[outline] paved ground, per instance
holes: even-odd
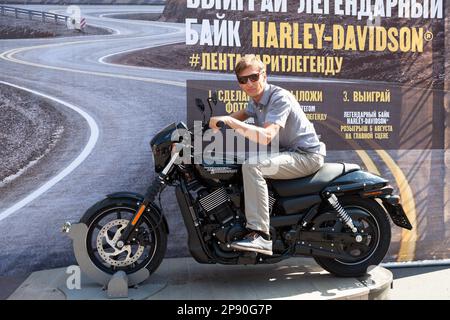
[[[178,258],[174,259],[166,259],[156,273],[146,283],[154,286],[143,290],[150,294],[153,289],[156,294],[152,295],[150,299],[182,300],[195,299],[312,299],[316,300],[341,298],[352,295],[362,295],[367,288],[356,279],[341,279],[333,277],[317,267],[313,260],[300,258],[291,260],[271,266],[237,266],[203,265],[197,263],[190,258]],[[450,300],[450,266],[390,268],[393,277],[392,288],[387,290],[387,300]],[[15,277],[0,277],[0,299],[29,299],[33,297],[37,299],[65,299],[64,295],[58,287],[67,276],[64,269],[46,270],[35,273],[31,276],[27,275]],[[97,286],[86,284],[90,295],[100,299],[103,293],[97,290]],[[70,292],[72,299],[79,299],[83,297],[81,292]]]
[[[393,288],[389,292],[389,299],[394,300],[450,300],[450,266],[441,266],[437,267],[427,267],[405,268],[391,268],[390,271],[394,274]]]
[[[304,258],[293,258],[276,264],[266,265],[232,266],[199,264],[191,258],[173,258],[164,260],[159,269],[148,279],[139,285],[139,289],[128,289],[128,297],[134,299],[165,300],[303,300],[355,299],[359,300],[384,298],[392,280],[392,273],[385,268],[379,267],[370,270],[367,276],[359,278],[340,278],[332,276],[317,265],[312,259]],[[54,269],[36,272],[26,279],[14,293],[8,298],[14,300],[21,299],[57,300],[66,298],[70,300],[87,299],[107,299],[107,291],[102,291],[100,286],[83,275],[79,284],[80,290],[68,289],[68,284],[77,287],[68,274],[74,275],[65,268]]]
[[[25,275],[18,276],[12,277],[0,277],[0,300],[5,300],[27,279],[29,275],[27,274]]]

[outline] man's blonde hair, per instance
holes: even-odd
[[[238,76],[245,69],[250,66],[255,66],[259,67],[261,71],[265,72],[266,68],[264,64],[260,59],[259,57],[253,54],[249,54],[242,56],[238,61],[235,67],[235,74]]]

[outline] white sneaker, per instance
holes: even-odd
[[[264,239],[258,232],[253,231],[246,235],[242,240],[231,243],[231,248],[242,251],[253,251],[261,253],[267,255],[272,255],[272,241]]]

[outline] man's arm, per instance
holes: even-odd
[[[250,140],[259,144],[268,145],[272,140],[278,133],[280,128],[280,125],[272,123],[265,123],[264,127],[260,127],[242,122],[249,118],[249,115],[245,112],[245,108],[235,112],[229,116],[222,116],[212,117],[210,120],[210,128],[217,129],[216,123],[219,121],[223,121],[227,126],[236,130],[236,131]]]
[[[271,142],[274,137],[278,134],[280,129],[280,125],[272,123],[265,123],[264,127],[260,127],[253,125],[248,124],[237,119],[233,117],[223,117],[225,118],[220,120],[224,121],[226,125],[234,129],[239,133],[247,138],[252,141],[260,144],[267,145]]]
[[[248,119],[249,117],[250,116],[246,113],[245,109],[242,109],[238,111],[231,114],[230,116],[240,121],[244,121]]]
[[[210,128],[216,130],[218,129],[216,125],[218,121],[222,121],[229,127],[236,130],[240,134],[252,141],[260,144],[267,145],[271,142],[274,137],[279,133],[280,125],[273,123],[265,123],[264,127],[260,127],[253,125],[248,124],[244,122],[249,116],[245,112],[245,110],[241,110],[234,113],[229,116],[219,116],[211,118],[209,124]]]

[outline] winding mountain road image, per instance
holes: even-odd
[[[164,124],[186,118],[185,87],[185,74],[174,72],[118,67],[107,63],[107,56],[124,51],[184,41],[184,27],[177,24],[113,19],[99,15],[113,11],[130,12],[129,8],[107,9],[91,7],[82,9],[90,24],[113,30],[113,35],[48,39],[3,40],[1,50],[1,84],[16,87],[53,102],[66,119],[65,129],[54,149],[21,175],[2,187],[0,206],[0,227],[3,240],[10,244],[2,246],[0,274],[24,272],[41,268],[45,265],[67,263],[71,256],[70,240],[60,234],[60,228],[65,221],[76,221],[88,207],[109,193],[120,190],[143,192],[153,174],[152,160],[149,144],[151,138]],[[172,201],[167,201],[165,212],[177,211],[176,204]],[[164,7],[147,8],[160,13]],[[181,250],[186,246],[182,242]]]

